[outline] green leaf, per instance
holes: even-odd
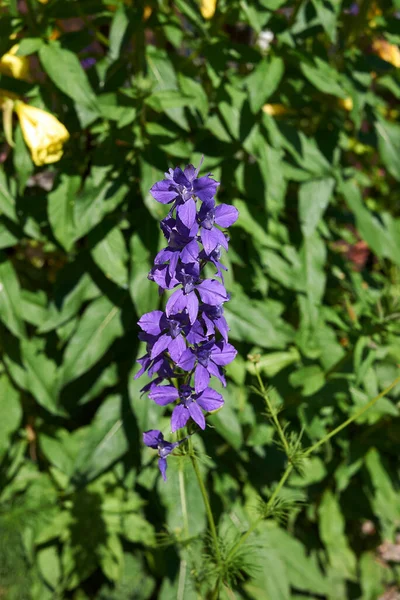
[[[25,189],[27,181],[34,171],[34,165],[31,158],[30,153],[25,143],[20,125],[17,125],[14,134],[15,147],[13,154],[13,160],[18,182],[18,193],[22,194]]]
[[[277,549],[286,567],[288,580],[292,586],[299,590],[311,593],[320,594],[326,594],[328,590],[328,584],[321,571],[316,560],[306,555],[306,548],[300,541],[295,539],[286,531],[273,525],[264,526],[267,531],[265,535],[269,545]]]
[[[339,79],[339,74],[324,61],[317,57],[315,60],[316,66],[313,66],[304,62],[301,63],[300,68],[307,79],[321,92],[341,98],[345,98],[349,95],[342,87],[338,81]]]
[[[118,8],[113,17],[111,24],[109,36],[109,44],[108,57],[111,62],[113,62],[119,58],[122,46],[123,40],[129,26],[129,22],[124,5],[122,3]]]
[[[330,201],[335,183],[334,178],[324,178],[308,181],[301,184],[299,188],[299,214],[301,222],[302,231],[304,236],[311,236],[314,232],[322,216]]]
[[[86,126],[97,118],[100,113],[96,96],[92,89],[86,74],[81,65],[77,55],[53,42],[53,43],[42,45],[39,50],[39,57],[43,67],[53,82],[60,90],[74,101],[76,105],[80,105],[85,109],[85,113],[78,114],[80,117],[82,127]]]
[[[325,379],[324,374],[320,367],[316,365],[304,367],[292,373],[289,378],[290,383],[295,387],[299,387],[302,386],[302,396],[308,396],[314,394],[325,385]]]
[[[281,319],[276,307],[273,303],[262,301],[251,300],[245,296],[242,297],[236,292],[225,309],[225,315],[231,329],[230,335],[233,340],[244,341],[258,345],[264,348],[284,348],[293,338],[293,330],[289,324]],[[260,329],[264,333],[260,337]]]
[[[378,116],[375,125],[378,141],[378,147],[381,158],[391,175],[398,181],[400,181],[400,124],[390,122]]]
[[[96,243],[93,236],[90,233],[88,239],[90,245],[93,245],[91,252],[93,258],[96,263],[104,273],[107,278],[113,281],[122,288],[128,288],[128,267],[127,269],[128,254],[123,234],[117,225],[115,226]],[[105,222],[103,227],[97,228],[95,234],[96,238],[101,236],[102,230],[107,231]]]
[[[134,233],[131,238],[130,246],[131,266],[131,272],[129,284],[130,294],[138,315],[157,309],[160,300],[155,292],[155,284],[147,278],[152,265],[152,257],[147,249],[138,233]]]
[[[2,374],[0,377],[0,412],[1,416],[0,423],[0,461],[2,460],[4,453],[8,450],[11,436],[18,428],[20,424],[22,416],[22,407],[20,401],[20,396],[18,392],[13,386],[10,380],[6,374]]]
[[[135,514],[126,515],[123,520],[122,531],[125,538],[129,541],[135,543],[140,543],[146,546],[152,546],[155,541],[155,533],[153,525],[144,519],[141,515]]]
[[[76,228],[74,218],[74,209],[75,197],[80,186],[80,176],[70,176],[62,173],[59,185],[52,190],[48,196],[48,217],[55,237],[65,249],[68,253],[73,246],[76,234]]]
[[[124,430],[122,416],[122,398],[118,395],[111,395],[102,404],[97,413],[84,440],[82,441],[79,453],[74,465],[72,476],[73,482],[80,483],[83,479],[86,483],[92,480],[106,470],[124,455],[128,449],[128,442]]]
[[[333,570],[346,579],[354,580],[356,568],[356,558],[348,543],[345,533],[345,521],[338,500],[330,490],[326,490],[323,496],[319,509],[319,525],[321,538],[327,550],[330,564]]]
[[[5,173],[4,171],[0,170],[0,211],[9,218],[13,221],[17,222],[17,218],[15,206],[15,199],[9,188]]]
[[[75,240],[79,239],[85,235],[101,222],[105,215],[113,211],[124,199],[129,189],[128,185],[120,179],[113,180],[109,173],[110,167],[97,170],[93,168],[90,176],[85,183],[83,190],[78,193],[75,199],[74,212],[74,217],[76,225]]]
[[[373,495],[370,493],[370,502],[374,513],[379,518],[381,525],[384,539],[392,541],[400,523],[400,501],[399,490],[394,487],[391,476],[386,469],[377,449],[372,447],[366,456],[365,463],[372,483]]]
[[[26,334],[22,313],[22,302],[19,282],[11,262],[4,253],[0,252],[0,319],[9,330],[15,335],[20,338],[24,338]]]
[[[40,550],[37,558],[40,571],[47,584],[54,590],[57,586],[61,577],[61,567],[59,555],[57,548],[54,546],[50,546]]]
[[[166,510],[168,528],[173,531],[178,535],[186,536],[184,530],[186,518],[188,523],[189,537],[198,535],[203,532],[206,522],[206,515],[204,505],[198,485],[194,470],[188,455],[184,456],[171,456],[168,458],[167,481],[165,482],[159,477],[158,491],[162,502]],[[181,489],[183,485],[185,489],[186,504],[182,504],[181,497]]]
[[[282,59],[278,57],[274,57],[269,60],[264,59],[258,63],[254,70],[246,79],[246,84],[249,94],[250,107],[253,113],[258,113],[262,107],[273,94],[277,88],[282,78],[284,71],[284,63]]]
[[[27,37],[20,40],[16,56],[25,56],[33,54],[37,52],[43,44],[43,40],[40,38],[31,38]]]
[[[57,367],[54,361],[50,360],[44,353],[39,351],[37,342],[37,338],[30,340],[23,340],[21,344],[21,348],[24,365],[26,369],[26,387],[40,405],[53,414],[60,415],[66,415],[65,410],[58,404],[58,376]]]
[[[121,311],[119,307],[114,305],[107,297],[102,297],[93,301],[88,307],[83,314],[76,331],[72,337],[66,349],[62,369],[62,384],[65,385],[89,370],[104,354],[114,341],[123,334],[124,330],[121,319]]]

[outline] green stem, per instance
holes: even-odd
[[[266,390],[256,364],[254,366],[256,375],[260,388],[260,390],[266,402],[268,409],[280,439],[286,454],[289,458],[290,453],[290,449],[277,415],[277,412],[274,407],[273,407],[269,398],[267,390]]]
[[[400,377],[398,377],[384,390],[365,405],[340,425],[326,435],[320,440],[313,445],[305,451],[304,456],[308,457],[307,456],[313,452],[327,441],[338,433],[354,421],[356,420],[377,402],[381,398],[385,396],[388,392],[400,382]]]
[[[180,457],[179,472],[179,484],[181,504],[184,530],[185,538],[189,538],[189,525],[187,508],[186,495],[185,485],[184,478],[184,461]]]
[[[381,398],[400,382],[400,377],[398,377],[384,390],[348,419],[312,446],[306,450],[303,456],[307,457],[329,439],[333,437],[351,423],[356,420],[377,402]],[[238,541],[232,548],[228,554],[226,560],[227,561],[234,555],[241,546],[264,519],[263,517],[259,517],[241,537]],[[266,505],[266,511],[270,508],[286,482],[293,469],[293,464],[289,463],[278,484]]]
[[[200,471],[196,456],[192,447],[191,438],[189,438],[189,442],[190,456],[197,479],[202,496],[206,511],[207,515],[212,538],[216,557],[218,563],[219,565],[221,561],[221,557],[219,545],[217,532],[211,508],[208,496]]]

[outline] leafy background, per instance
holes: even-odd
[[[27,82],[2,73],[0,89],[57,116],[71,134],[62,159],[53,165],[35,168],[16,119],[12,149],[1,132],[0,215],[0,597],[8,599],[98,598],[103,600],[201,598],[206,569],[200,545],[207,521],[196,481],[186,457],[171,457],[167,485],[160,481],[154,455],[141,444],[141,431],[154,427],[168,431],[167,415],[138,392],[143,383],[133,381],[139,354],[136,319],[159,304],[156,288],[146,276],[161,241],[158,222],[165,212],[149,195],[149,188],[171,166],[200,162],[221,182],[218,198],[239,208],[241,218],[232,230],[227,285],[233,297],[226,311],[239,356],[229,368],[224,410],[214,416],[196,448],[204,452],[201,465],[222,536],[245,530],[253,519],[258,497],[267,498],[285,465],[260,398],[251,391],[255,369],[247,354],[260,353],[260,370],[289,433],[303,431],[303,443],[312,444],[391,383],[398,373],[400,290],[400,171],[399,78],[400,3],[360,1],[358,5],[339,0],[218,0],[216,11],[192,0],[125,1],[3,0],[0,5],[1,55],[19,42],[19,55],[28,57],[31,75]],[[258,552],[248,550],[253,568],[232,591],[224,590],[221,597],[279,600],[306,598],[392,600],[400,595],[400,549],[396,536],[400,523],[399,464],[399,386],[309,460],[303,473],[291,476],[286,492],[299,501],[284,522],[266,521],[252,538]],[[184,544],[180,490],[182,475],[187,497],[190,544]],[[272,32],[266,45],[261,33]]]

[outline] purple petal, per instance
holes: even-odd
[[[168,350],[171,357],[174,363],[178,362],[182,354],[186,349],[186,344],[184,339],[182,335],[178,335],[177,337],[170,342]]]
[[[215,320],[215,324],[225,341],[226,343],[228,339],[228,336],[229,328],[226,320],[225,317],[221,316],[221,317]]]
[[[135,380],[139,378],[148,368],[151,363],[151,361],[148,355],[146,355],[137,360],[141,365],[141,369],[135,374],[134,378]]]
[[[234,223],[235,223],[238,218],[239,214],[238,210],[233,206],[225,204],[220,204],[222,205],[217,206],[215,210],[215,222],[221,227],[225,228],[229,227]]]
[[[189,181],[184,173],[181,168],[177,167],[173,170],[173,178],[176,183],[185,187],[190,187],[190,181]]]
[[[207,304],[214,306],[218,305],[228,300],[228,296],[226,291],[224,287],[221,283],[216,280],[212,279],[207,279],[200,283],[197,287],[199,293],[202,301]]]
[[[187,301],[187,309],[190,323],[193,324],[197,318],[199,307],[199,302],[197,296],[194,291],[186,295]]]
[[[211,388],[207,387],[197,398],[196,401],[205,411],[210,412],[217,410],[223,406],[224,400],[221,394]]]
[[[215,195],[219,183],[207,176],[206,176],[193,180],[193,189],[195,193],[200,199],[200,200],[205,201],[211,198]]]
[[[195,362],[196,360],[195,356],[192,351],[188,348],[182,353],[182,354],[178,362],[177,361],[177,365],[185,371],[190,372],[194,367]]]
[[[215,329],[213,321],[204,313],[203,313],[202,317],[204,322],[206,326],[206,334],[207,336],[214,335],[215,331]]]
[[[153,185],[150,191],[151,194],[155,200],[163,204],[167,204],[171,202],[179,195],[176,190],[172,189],[171,185],[171,181],[167,180],[163,180]]]
[[[184,405],[179,405],[174,408],[171,419],[171,431],[174,432],[179,429],[185,426],[190,416],[188,411]]]
[[[166,307],[166,314],[168,317],[172,314],[176,314],[186,308],[187,304],[187,296],[184,295],[182,289],[177,289],[170,297],[167,302]]]
[[[158,466],[164,481],[166,481],[167,480],[166,475],[167,466],[167,462],[166,458],[159,458],[158,461]]]
[[[188,406],[188,411],[190,415],[193,420],[200,428],[204,430],[206,426],[206,424],[205,419],[200,407],[195,403],[197,402],[191,402]]]
[[[196,216],[196,205],[195,201],[191,198],[192,199],[187,200],[184,204],[177,207],[177,217],[185,227],[190,230],[193,226],[195,222]]]
[[[166,349],[171,341],[171,336],[166,334],[163,335],[159,337],[159,338],[154,344],[151,350],[151,354],[150,356],[152,360],[156,357]]]
[[[195,167],[191,164],[190,164],[184,169],[184,173],[189,182],[191,182],[194,178],[196,175],[196,171]]]
[[[180,258],[183,263],[193,263],[197,262],[199,254],[199,246],[197,240],[193,240],[187,244],[181,251]]]
[[[163,441],[163,434],[158,430],[150,430],[148,431],[143,433],[143,441],[145,445],[152,448],[157,449],[159,444]]]
[[[202,392],[208,385],[210,379],[210,375],[207,369],[203,365],[198,364],[195,371],[194,381],[196,394]]]
[[[157,310],[150,312],[145,314],[139,319],[138,324],[141,329],[147,333],[153,335],[158,335],[161,333],[160,324],[160,320],[164,312]]]
[[[215,228],[210,229],[210,230],[202,228],[201,231],[201,239],[204,249],[207,255],[210,255],[217,246],[219,242],[219,238],[218,234],[219,230]]]
[[[222,342],[217,344],[211,351],[211,358],[213,362],[219,366],[224,366],[228,364],[233,361],[237,354],[236,349],[230,343]]]
[[[171,289],[177,285],[178,281],[175,279],[171,278],[168,267],[168,265],[156,265],[151,271],[151,276],[152,280],[156,282],[162,289]]]
[[[179,395],[178,390],[174,386],[170,385],[165,385],[161,386],[154,386],[149,393],[149,398],[155,401],[158,405],[164,406],[178,399]]]
[[[216,377],[220,380],[224,387],[226,387],[226,380],[223,373],[222,367],[217,366],[214,362],[210,361],[208,365],[208,370],[211,375]]]
[[[172,257],[174,253],[173,251],[167,248],[164,248],[157,254],[154,260],[154,264],[159,265],[161,265],[169,261]]]

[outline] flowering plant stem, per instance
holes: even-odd
[[[276,429],[285,452],[289,458],[290,450],[289,445],[285,436],[277,415],[277,410],[273,407],[259,372],[257,364],[254,364],[255,371],[256,377],[260,387],[260,391],[267,405],[268,410]]]
[[[398,377],[385,389],[340,425],[326,435],[320,440],[303,452],[303,457],[307,457],[331,438],[357,419],[376,403],[379,399],[383,397],[400,382],[400,377]],[[289,462],[281,478],[266,505],[266,513],[270,509],[289,477],[294,467],[293,463]],[[227,562],[233,556],[264,519],[264,517],[261,517],[256,520],[231,549],[226,558]],[[277,419],[276,418],[278,431],[283,436],[283,431]],[[260,386],[261,390],[265,392],[265,388],[261,381]],[[258,376],[258,380],[262,379]],[[274,411],[270,414],[274,415]],[[265,397],[267,400],[267,393]]]
[[[215,555],[217,563],[220,564],[221,560],[221,557],[216,527],[209,500],[207,491],[202,478],[199,467],[197,459],[193,448],[191,439],[189,438],[188,442],[189,444],[189,451],[191,460],[196,476],[202,496],[207,515],[214,548]]]

